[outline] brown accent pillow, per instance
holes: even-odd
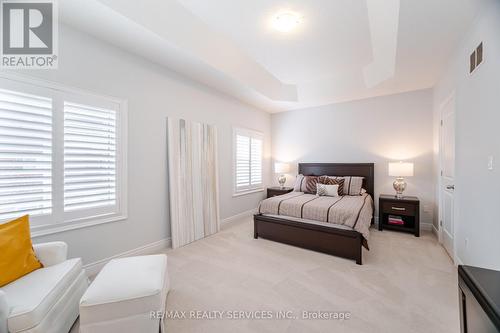
[[[345,180],[346,179],[340,178],[336,178],[328,176],[322,176],[318,177],[318,183],[322,184],[331,185],[339,185],[338,190],[338,195],[341,196],[343,195],[343,191]]]
[[[328,176],[321,176],[319,177],[318,178],[318,183],[328,185],[334,185],[333,181],[335,181],[336,180]]]
[[[315,176],[305,176],[304,179],[302,186],[302,189],[304,193],[312,194],[316,194],[317,189],[316,186],[319,177]]]

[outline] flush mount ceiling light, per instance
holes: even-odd
[[[281,12],[275,16],[272,23],[273,23],[273,27],[277,30],[281,32],[289,32],[293,30],[301,23],[302,18],[299,14],[289,11],[285,11],[287,12]]]

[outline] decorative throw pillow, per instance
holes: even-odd
[[[316,192],[316,186],[319,177],[315,176],[306,176],[299,174],[296,179],[296,181],[294,185],[294,191],[307,193],[310,194],[315,194]]]
[[[302,189],[301,187],[302,192],[310,194],[315,194],[316,192],[316,185],[318,182],[318,178],[320,177],[314,176],[305,176],[302,185]]]
[[[322,184],[326,184],[328,185],[333,183],[334,181],[335,183],[335,179],[328,176],[319,176],[318,179],[318,183]]]
[[[17,219],[0,225],[0,287],[18,279],[23,276],[39,268],[43,267],[37,258],[33,249],[30,235],[29,216],[27,215]]]
[[[320,176],[318,179],[318,183],[328,185],[339,185],[338,188],[338,195],[342,196],[343,194],[343,189],[345,180],[343,178],[339,178],[327,176]]]
[[[361,195],[361,191],[363,183],[364,177],[354,176],[343,176],[341,177],[333,177],[331,178],[338,179],[342,179],[344,180],[343,189],[343,195],[349,195],[354,196]]]
[[[325,184],[317,183],[317,195],[320,196],[329,196],[334,197],[339,196],[338,189],[339,189],[339,185],[337,184],[333,185],[329,185]]]
[[[301,186],[304,179],[304,176],[301,174],[299,174],[296,178],[294,185],[294,189],[293,191],[297,192],[301,192]]]

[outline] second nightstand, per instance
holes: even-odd
[[[292,187],[281,187],[277,186],[279,187],[271,187],[267,188],[267,198],[268,198],[284,194],[294,191]]]
[[[406,196],[401,199],[397,199],[394,195],[380,195],[379,200],[379,230],[388,229],[413,233],[417,237],[419,237],[420,231],[419,211],[420,207],[420,203],[418,197]]]

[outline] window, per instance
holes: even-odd
[[[0,78],[0,222],[30,213],[31,225],[35,235],[43,234],[126,218],[126,143],[123,131],[126,119],[126,104],[122,101],[69,90],[42,83],[27,83],[14,79]]]
[[[239,194],[253,191],[263,189],[262,162],[263,140],[263,134],[254,131],[242,129],[234,129],[234,174],[235,194]]]
[[[111,206],[116,205],[116,111],[65,102],[64,107],[64,211],[70,211],[81,210],[89,208]]]
[[[52,99],[44,97],[0,89],[0,220],[11,219],[23,214],[31,214],[35,215],[48,214],[52,213]]]

